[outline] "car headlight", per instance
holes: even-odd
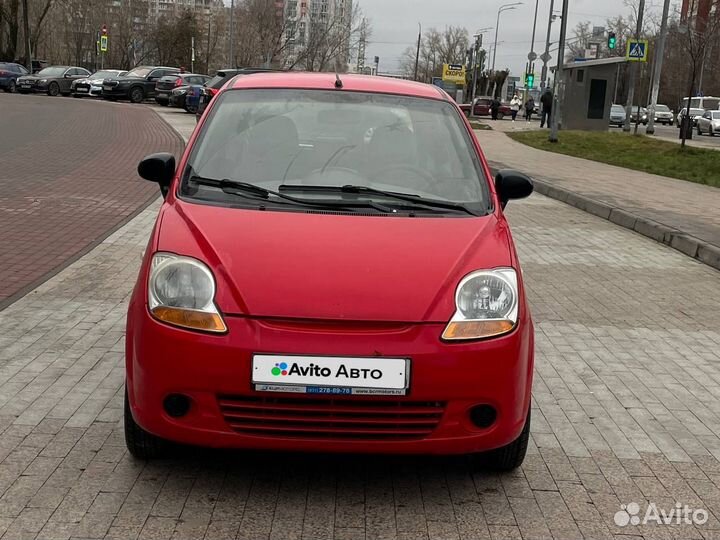
[[[37,82],[40,84],[44,84],[48,82],[47,79],[41,79]]]
[[[518,293],[517,274],[513,268],[499,268],[499,269],[475,271],[463,278],[457,287],[455,297],[456,311],[441,336],[445,340],[460,340],[477,339],[498,336],[512,331],[516,327],[518,316]]]
[[[167,253],[156,253],[152,259],[148,285],[148,306],[153,316],[160,321],[179,327],[216,333],[226,332],[227,328],[222,317],[214,303],[216,288],[214,278],[209,268],[198,260]]]

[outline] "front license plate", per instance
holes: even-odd
[[[75,90],[79,93],[88,93],[89,89],[85,88],[78,88]]]
[[[252,381],[257,391],[317,394],[356,395],[403,395],[407,393],[410,370],[410,360],[401,358],[312,357],[308,356],[266,355],[254,355],[252,366]]]

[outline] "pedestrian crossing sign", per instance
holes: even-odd
[[[630,61],[647,62],[648,52],[648,40],[628,40],[627,46],[626,59]]]

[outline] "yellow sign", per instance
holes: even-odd
[[[455,83],[459,85],[464,85],[466,81],[466,69],[464,65],[454,64],[443,64],[443,69],[442,80],[446,82],[451,82]]]
[[[100,48],[101,52],[107,52],[108,48],[108,38],[106,35],[102,35],[100,39]]]
[[[647,62],[648,54],[648,40],[628,40],[626,55],[626,59],[630,61]]]

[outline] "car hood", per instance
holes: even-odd
[[[54,77],[39,76],[35,74],[36,75],[23,75],[17,78],[20,79],[25,80],[36,81],[42,79],[56,78]]]
[[[468,273],[477,269],[512,266],[509,234],[505,220],[496,216],[419,218],[314,214],[299,212],[256,211],[187,203],[178,200],[163,208],[156,249],[202,259],[212,270],[218,283],[216,301],[221,312],[261,317],[337,320],[405,322],[447,322],[455,310],[454,295],[457,284]]]

